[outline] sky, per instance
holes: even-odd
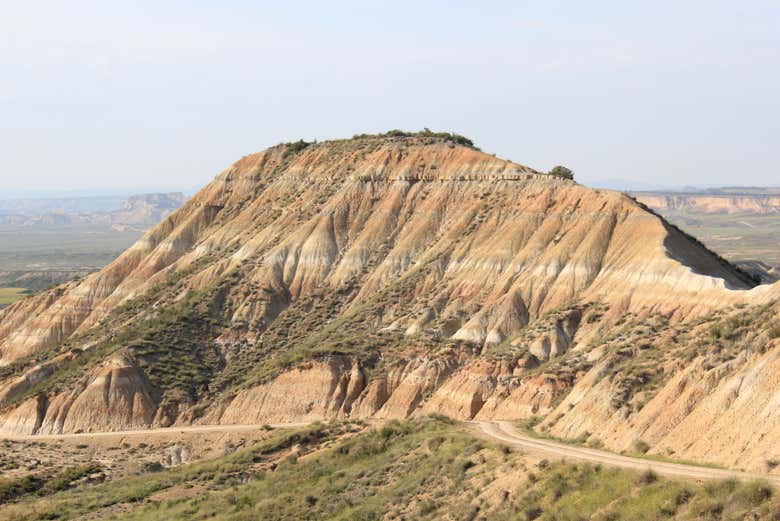
[[[780,0],[627,2],[623,1],[336,1],[321,2],[201,1],[0,1],[0,198],[23,192],[197,189],[240,157],[283,141],[337,138],[392,129],[454,131],[470,137],[484,150],[543,171],[561,163],[573,169],[580,183],[596,185],[617,179],[628,188],[665,186],[780,185]]]

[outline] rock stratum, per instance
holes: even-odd
[[[0,312],[0,422],[4,430],[25,433],[90,432],[188,424],[273,423],[347,417],[401,418],[439,412],[456,418],[525,420],[539,431],[621,450],[647,449],[660,454],[755,469],[779,458],[780,414],[779,284],[755,287],[754,280],[625,194],[587,188],[478,151],[460,137],[423,134],[371,136],[312,144],[302,142],[280,145],[240,159],[102,271],[25,299]]]

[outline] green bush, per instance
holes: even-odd
[[[648,469],[648,470],[641,474],[638,482],[642,485],[648,485],[657,481],[659,476],[652,470]]]
[[[27,476],[17,479],[12,479],[0,481],[0,504],[4,503],[30,493],[36,492],[42,488],[44,484],[43,480],[35,476]]]
[[[637,453],[644,454],[649,451],[650,447],[648,443],[640,439],[634,441],[632,445],[632,450]]]
[[[780,319],[775,319],[769,324],[767,329],[768,335],[770,339],[779,338],[780,336]]]
[[[771,497],[773,492],[772,487],[767,482],[760,480],[744,484],[739,489],[737,493],[738,497],[748,504],[755,506],[760,505]]]
[[[286,159],[297,154],[305,149],[313,143],[307,142],[302,139],[297,141],[284,144],[285,149],[281,158]]]
[[[355,134],[352,139],[359,140],[389,138],[403,138],[424,137],[440,139],[449,142],[471,148],[476,148],[472,140],[460,134],[448,132],[434,132],[426,128],[422,131],[416,132],[412,132],[395,129],[379,134]]]
[[[80,466],[68,467],[59,472],[34,475],[29,475],[14,479],[0,480],[0,504],[17,499],[29,494],[36,494],[42,496],[50,495],[69,488],[72,483],[101,470],[101,466],[94,464],[88,464]]]
[[[572,169],[559,165],[552,168],[548,173],[550,175],[561,178],[566,179],[573,180],[574,178]]]

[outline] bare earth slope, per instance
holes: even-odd
[[[403,417],[437,411],[463,419],[517,419],[544,415],[541,427],[562,436],[589,436],[619,450],[641,439],[655,450],[755,468],[779,454],[769,441],[780,428],[775,400],[777,299],[780,285],[753,288],[751,279],[625,195],[591,190],[436,136],[399,136],[280,146],[240,159],[104,270],[85,279],[24,300],[0,313],[0,420],[6,430],[22,433],[84,432],[198,423],[276,423],[336,417]],[[760,420],[748,426],[723,419],[749,405]],[[741,443],[723,448],[723,440],[737,437]]]

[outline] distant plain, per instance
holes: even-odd
[[[714,214],[694,213],[687,211],[667,211],[663,215],[671,222],[700,240],[707,246],[732,262],[760,261],[776,267],[780,266],[780,214],[769,214],[761,215],[749,213],[731,214]]]

